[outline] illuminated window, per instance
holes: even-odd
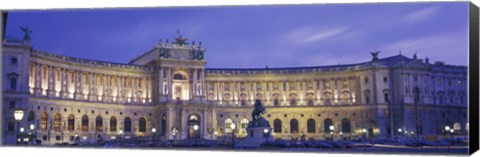
[[[88,127],[89,120],[87,115],[83,115],[85,116],[82,116],[82,121],[81,125],[82,127],[82,131],[88,131],[89,129],[89,125]]]
[[[101,116],[97,116],[95,122],[96,126],[95,124],[96,127],[95,128],[96,131],[103,131],[103,120]]]
[[[74,115],[70,114],[68,117],[68,125],[67,123],[68,127],[68,131],[74,131],[75,129],[75,120]]]
[[[54,117],[54,130],[56,131],[60,131],[61,129],[61,115],[58,113],[56,113]]]
[[[113,132],[117,131],[117,122],[116,117],[112,116],[110,120],[110,131]]]
[[[41,115],[41,124],[40,129],[44,131],[47,130],[47,126],[48,122],[47,113],[45,112],[44,111]]]

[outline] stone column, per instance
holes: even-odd
[[[314,92],[314,99],[318,100],[317,101],[317,103],[319,98],[318,93],[319,93],[318,90],[318,81],[314,79],[313,81],[312,79],[312,84]]]
[[[67,86],[68,80],[66,80],[66,71],[65,73],[66,69],[64,68],[60,68],[61,73],[61,77],[60,96],[62,99],[68,97],[66,96],[67,90]]]
[[[284,102],[286,104],[290,104],[291,103],[287,103],[289,99],[290,87],[289,82],[287,79],[285,82],[285,89],[286,87],[285,91],[285,95],[284,99],[285,97]],[[286,105],[288,106],[290,105]]]
[[[144,103],[147,104],[149,103],[150,93],[150,87],[149,83],[150,81],[150,77],[146,76],[144,80],[145,80],[145,85],[144,89],[145,89]]]
[[[203,94],[207,92],[203,92],[206,91],[205,86],[205,69],[199,69],[201,70],[200,73],[200,81],[201,81],[200,85],[200,89],[199,93],[200,91],[200,96],[204,97],[205,95]]]
[[[167,84],[168,88],[168,96],[167,100],[171,100],[172,99],[173,89],[172,91],[173,86],[172,73],[172,68],[170,68],[169,67],[167,76],[168,78],[168,86]]]
[[[159,90],[159,96],[162,97],[160,96],[164,95],[164,87],[163,89],[164,85],[164,78],[163,80],[164,76],[164,72],[163,68],[160,68],[159,73],[159,77],[158,75],[159,79],[159,86],[158,84]]]
[[[117,95],[115,99],[115,102],[120,102],[121,96],[121,84],[122,86],[120,76],[116,75],[118,76],[115,76],[117,92]]]
[[[223,81],[220,82],[222,83],[218,85],[220,85],[219,90],[220,90],[219,99],[223,105],[224,98],[223,100],[224,94],[225,82]]]
[[[42,90],[41,83],[42,85],[41,78],[41,65],[37,63],[35,63],[35,83],[34,94],[37,96],[42,96]]]
[[[47,96],[50,98],[52,98],[56,96],[55,93],[56,92],[55,89],[55,80],[56,82],[55,78],[54,67],[52,66],[48,66],[48,75],[47,79],[48,85]]]
[[[337,95],[337,100],[336,98],[337,103],[335,104],[339,104],[342,102],[340,101],[339,101],[341,97],[341,80],[342,79],[338,78],[334,81],[336,81],[336,89],[337,93],[336,91]]]
[[[321,100],[323,97],[324,89],[324,85],[325,83],[323,79],[319,79],[321,80],[318,80],[319,85],[318,83],[319,90],[318,95],[318,103],[322,105],[324,105],[324,104]]]
[[[192,91],[192,97],[196,97],[197,95],[197,82],[198,84],[197,77],[197,73],[198,69],[193,69],[193,76]]]
[[[349,102],[348,100],[349,104],[353,104],[353,96],[352,91],[353,93],[352,86],[352,79],[350,76],[348,79],[349,93]]]
[[[306,85],[306,81],[304,80],[302,80],[302,93],[301,91],[302,97],[301,95],[302,100],[299,100],[302,102],[300,104],[306,105],[307,103],[306,104],[305,99],[307,92]]]
[[[92,97],[91,101],[96,101],[98,100],[98,96],[97,93],[98,95],[97,89],[98,91],[97,87],[98,88],[97,82],[97,78],[95,73],[93,73],[91,74],[92,78],[92,84],[90,85],[91,93],[92,91],[91,96]]]

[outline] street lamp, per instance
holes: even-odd
[[[332,146],[332,152],[334,149],[334,141],[333,132],[335,128],[333,125],[330,125],[329,127],[331,136]]]
[[[362,132],[365,139],[366,139],[367,134],[367,130],[364,128],[363,127]]]
[[[344,140],[343,136],[343,132],[339,132],[340,136],[341,136],[341,140]]]
[[[262,131],[264,132],[265,141],[266,143],[269,136],[269,129],[266,128]]]
[[[156,132],[156,128],[152,128],[151,130],[153,135],[152,136],[154,140],[155,138]]]
[[[235,140],[234,142],[235,136],[235,127],[236,127],[234,123],[231,123],[230,127],[232,131],[232,148],[234,148],[234,144]]]
[[[197,133],[197,132],[199,128],[199,126],[198,125],[194,125],[193,127],[194,131],[194,136],[193,134],[194,138],[198,138]]]
[[[30,138],[30,144],[32,144],[34,139],[33,136],[34,138],[34,133],[35,125],[34,124],[30,124],[29,126],[30,130],[30,136],[31,140]]]
[[[20,122],[23,118],[24,114],[24,112],[25,111],[18,109],[14,111],[14,119],[16,120],[17,124],[17,129],[20,130]],[[22,140],[18,141],[19,137],[19,133],[17,130],[17,142],[19,142]]]
[[[447,135],[448,136],[448,132],[452,132],[450,130],[452,129],[448,126],[445,126],[445,130]],[[449,139],[448,144],[448,151],[450,151],[450,148],[451,142]],[[448,138],[448,137],[447,137],[447,138]]]

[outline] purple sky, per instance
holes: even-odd
[[[358,63],[370,60],[370,51],[381,50],[380,58],[399,54],[399,50],[409,58],[416,51],[419,58],[429,57],[430,61],[444,61],[448,64],[467,65],[468,41],[468,2],[443,2],[439,3],[328,4],[314,5],[297,5],[206,7],[193,7],[126,9],[58,10],[38,11],[11,11],[8,17],[6,35],[21,38],[23,34],[18,27],[28,25],[33,32],[31,45],[36,49],[51,53],[98,60],[124,63],[150,49],[161,39],[171,39],[176,35],[176,31],[179,27],[182,35],[197,42],[201,41],[206,50],[207,68],[262,68],[266,65],[271,67],[312,66]]]

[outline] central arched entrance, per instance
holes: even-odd
[[[190,114],[188,118],[188,138],[191,139],[196,139],[200,138],[201,125],[200,120],[200,116],[196,114]]]

